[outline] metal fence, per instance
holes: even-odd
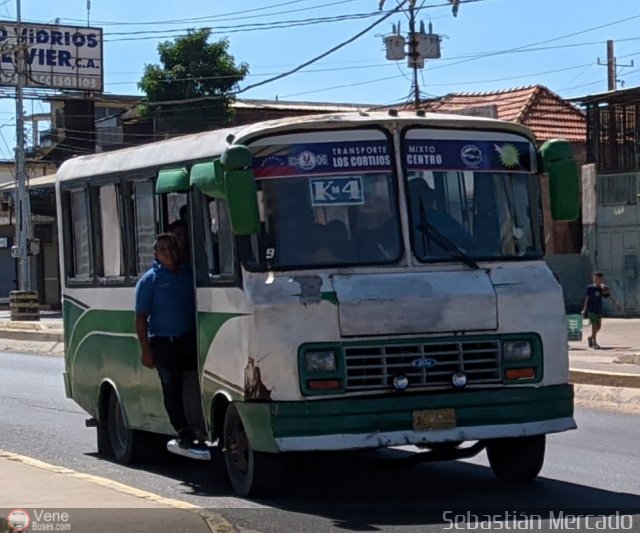
[[[598,175],[596,186],[599,205],[634,205],[638,203],[638,183],[640,176],[638,171],[629,173]]]

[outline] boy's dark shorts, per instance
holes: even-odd
[[[592,325],[600,326],[602,321],[602,315],[595,313],[593,313],[589,312],[588,314],[587,312],[587,317]]]

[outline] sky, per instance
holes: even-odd
[[[158,63],[157,43],[172,39],[192,28],[211,27],[213,39],[227,38],[236,63],[247,62],[250,74],[239,86],[238,98],[271,99],[318,102],[360,103],[370,106],[408,102],[412,95],[411,72],[404,61],[386,61],[382,37],[392,32],[392,23],[400,23],[401,34],[406,34],[409,28],[406,12],[395,13],[351,42],[292,75],[246,90],[250,86],[287,72],[353,39],[397,6],[400,0],[385,0],[379,12],[380,0],[237,0],[231,3],[214,0],[91,0],[88,14],[87,0],[0,0],[0,20],[15,21],[19,1],[23,22],[51,23],[56,19],[64,25],[100,27],[104,32],[105,94],[141,94],[137,87],[145,65]],[[432,22],[434,33],[442,35],[440,59],[428,60],[418,76],[422,97],[433,97],[455,92],[484,92],[540,84],[566,98],[607,91],[607,68],[597,62],[606,63],[606,40],[614,39],[619,87],[640,86],[640,3],[636,0],[462,0],[456,18],[447,0],[417,0],[418,21]],[[7,97],[0,99],[0,159],[12,159],[15,142],[15,102]],[[26,101],[25,114],[48,112],[48,105],[38,101]]]

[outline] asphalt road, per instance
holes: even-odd
[[[526,486],[508,486],[497,483],[488,467],[484,453],[470,460],[409,466],[403,459],[412,455],[411,448],[348,454],[301,455],[292,460],[287,492],[278,498],[266,500],[249,500],[235,497],[224,478],[220,463],[205,464],[171,456],[159,463],[130,468],[100,459],[96,454],[95,430],[84,426],[86,414],[73,402],[65,398],[62,377],[63,360],[56,357],[0,353],[0,448],[80,471],[105,477],[167,497],[185,501],[220,513],[241,529],[264,532],[356,531],[423,531],[444,529],[443,511],[473,509],[478,513],[562,510],[611,513],[616,509],[631,510],[635,515],[635,527],[640,527],[640,416],[580,409],[575,414],[580,430],[549,436],[547,443],[547,459],[539,480]]]

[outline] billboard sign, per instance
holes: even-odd
[[[103,44],[101,28],[93,28],[26,23],[21,23],[22,42],[25,46],[25,87],[31,87],[98,92],[103,92]],[[15,51],[19,41],[16,21],[0,21],[0,86],[17,86]]]

